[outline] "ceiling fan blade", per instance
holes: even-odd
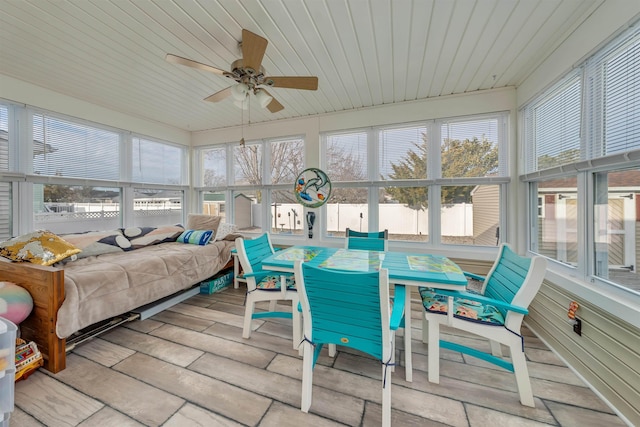
[[[223,100],[229,96],[231,95],[231,87],[229,87],[215,93],[204,99],[205,101],[214,102],[218,102]]]
[[[266,108],[272,113],[275,113],[281,111],[285,107],[277,101],[274,97],[265,90],[261,89],[262,90],[267,94],[272,97],[272,101],[268,104]]]
[[[278,76],[276,77],[264,77],[264,84],[272,87],[283,88],[300,89],[307,90],[317,90],[318,86],[318,78],[314,76]]]
[[[266,39],[243,28],[242,33],[242,44],[243,64],[245,68],[249,68],[255,71],[256,73],[259,72],[268,42]]]
[[[208,65],[185,58],[175,55],[171,54],[167,54],[164,59],[168,62],[182,65],[187,66],[201,70],[211,72],[216,74],[223,75],[225,71]]]

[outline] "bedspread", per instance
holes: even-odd
[[[64,266],[65,286],[65,300],[58,312],[56,331],[59,338],[67,338],[75,332],[93,324],[130,311],[134,309],[195,285],[219,272],[230,259],[234,241],[222,240],[203,246],[173,242],[154,245],[122,253],[110,253],[81,259],[68,263]]]

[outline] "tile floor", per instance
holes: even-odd
[[[299,411],[302,360],[291,346],[291,325],[287,320],[254,321],[255,331],[249,341],[241,338],[244,290],[228,288],[211,296],[198,295],[147,320],[131,322],[77,347],[68,356],[66,370],[54,375],[42,370],[15,385],[15,408],[10,421],[11,427],[48,426],[251,426],[379,426],[381,416],[380,363],[358,353],[340,348],[335,360],[324,354],[314,372],[314,393],[310,414]],[[536,409],[520,406],[512,375],[478,360],[445,350],[442,354],[440,385],[427,382],[427,346],[421,342],[420,305],[415,301],[412,335],[414,376],[412,384],[405,381],[403,368],[399,366],[393,376],[392,403],[392,422],[394,426],[624,426],[623,422],[528,330],[525,339]],[[402,342],[400,338],[397,343],[402,352]]]

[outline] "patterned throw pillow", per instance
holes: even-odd
[[[215,235],[215,240],[218,241],[222,240],[230,234],[232,234],[236,232],[238,227],[234,224],[227,223],[221,222],[218,227],[217,231]]]
[[[186,230],[178,237],[177,241],[183,243],[197,244],[202,246],[207,245],[213,236],[213,231],[209,230]]]
[[[0,243],[0,256],[16,261],[25,261],[40,265],[49,266],[63,259],[80,252],[80,250],[53,233],[41,230],[16,237]]]
[[[91,256],[95,256],[110,253],[121,252],[131,250],[131,244],[127,238],[122,234],[120,230],[113,230],[109,231],[96,231],[63,235],[60,237],[82,250],[75,259],[85,258]],[[66,262],[73,259],[73,257],[64,261]]]
[[[153,227],[132,227],[124,229],[122,234],[130,240],[133,249],[137,249],[143,247],[168,242],[174,242],[181,234],[184,230],[183,226],[175,225],[165,225],[167,226]]]
[[[453,301],[454,305],[454,316],[460,319],[498,326],[504,325],[504,316],[495,306],[478,302],[468,299],[454,297]],[[434,289],[420,287],[419,291],[423,301],[423,305],[427,311],[446,315],[448,312],[448,296],[436,293]]]

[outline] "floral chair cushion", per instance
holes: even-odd
[[[269,275],[266,276],[256,284],[256,289],[263,290],[272,291],[279,291],[281,288],[281,275]],[[287,287],[287,290],[296,290],[295,284],[294,275],[285,275],[285,283]]]
[[[463,298],[454,297],[453,301],[454,307],[454,316],[460,319],[499,326],[504,326],[504,315],[494,306]],[[448,304],[448,296],[439,294],[433,288],[420,288],[419,291],[422,299],[423,305],[427,311],[435,313],[447,314],[449,309]]]

